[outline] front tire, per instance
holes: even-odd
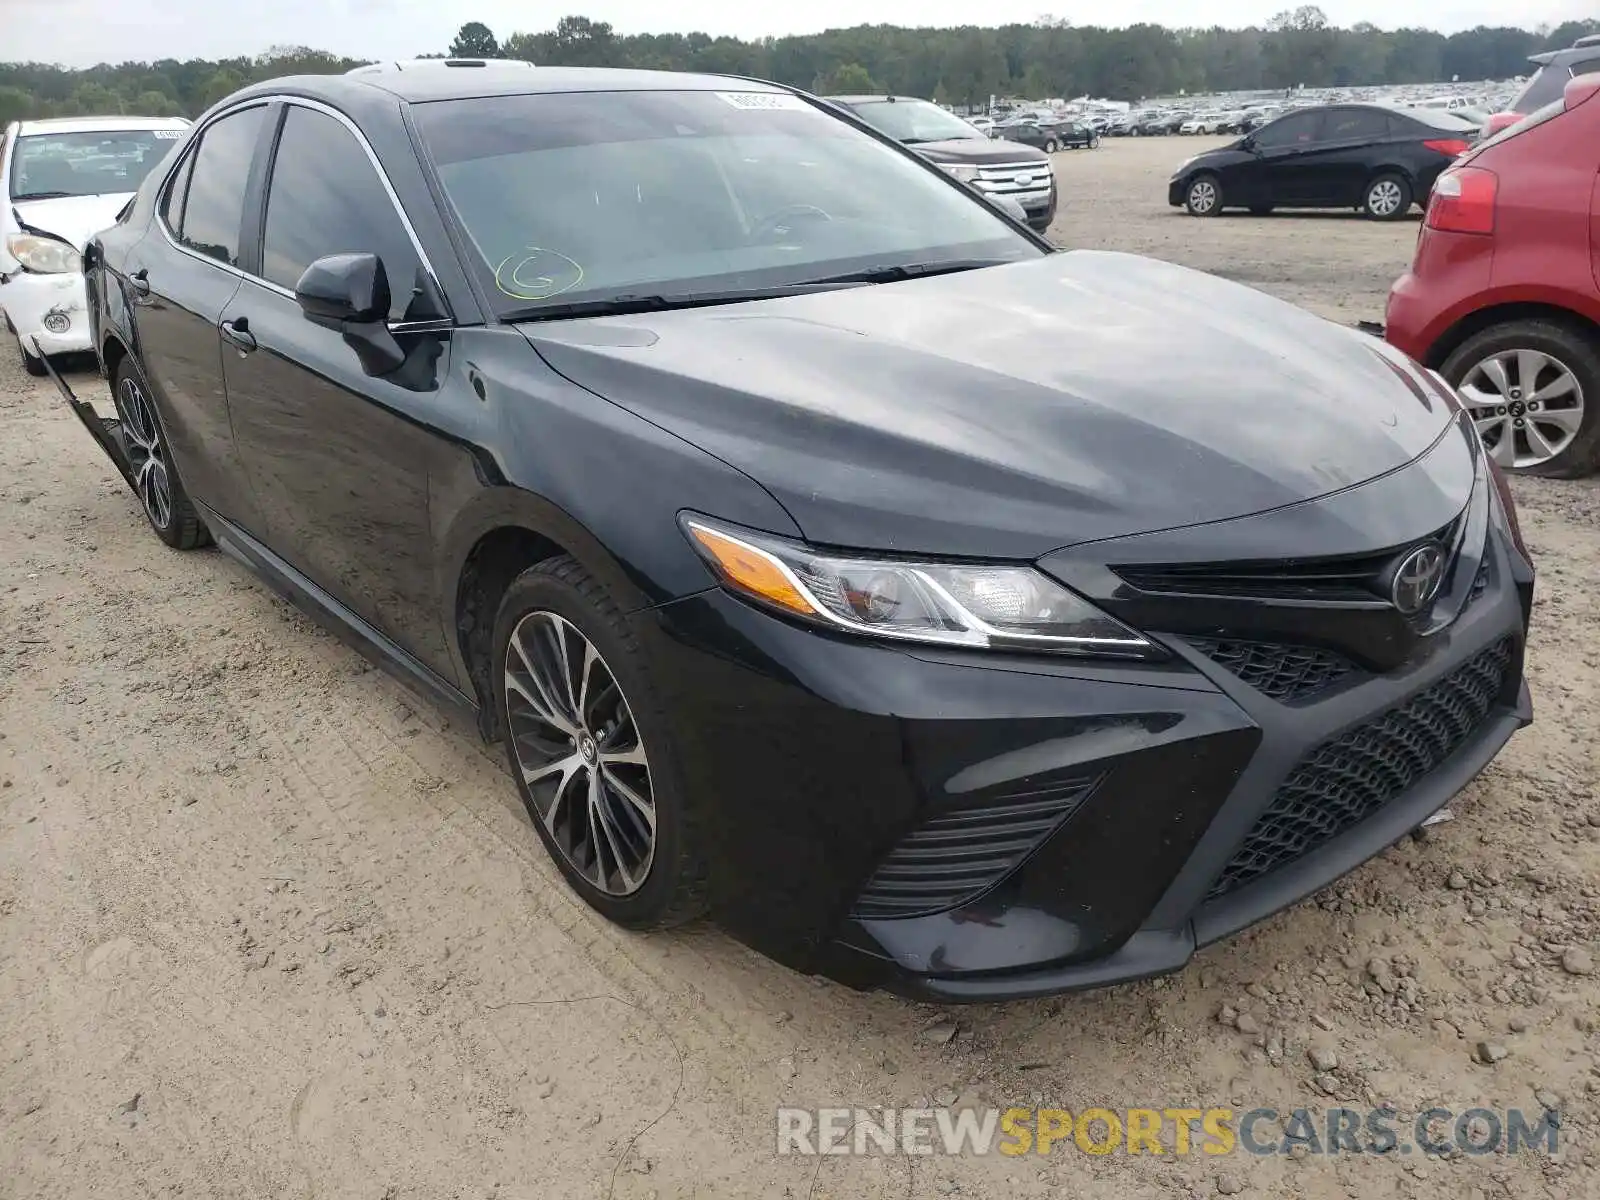
[[[189,499],[172,456],[169,443],[145,381],[131,357],[123,357],[113,379],[113,402],[122,425],[123,441],[135,477],[134,486],[152,529],[167,546],[180,550],[193,550],[209,543],[210,536]]]
[[[568,884],[594,909],[616,924],[640,930],[670,927],[695,918],[704,911],[706,886],[700,809],[684,789],[668,719],[636,636],[607,590],[573,559],[564,555],[535,565],[512,582],[501,603],[494,630],[494,695],[511,771],[538,836]]]
[[[1222,194],[1220,181],[1215,175],[1202,174],[1195,177],[1190,183],[1185,194],[1185,206],[1190,215],[1203,218],[1216,217],[1222,210]]]
[[[1055,154],[1060,148],[1059,143],[1054,139],[1050,139],[1045,142],[1043,149],[1048,154]]]
[[[1397,173],[1389,172],[1377,176],[1369,182],[1363,200],[1362,211],[1368,219],[1383,221],[1390,221],[1402,219],[1410,209],[1413,199],[1413,193],[1409,180]]]
[[[1440,372],[1459,391],[1490,454],[1503,469],[1524,474],[1561,478],[1580,478],[1600,468],[1600,338],[1558,321],[1536,319],[1512,321],[1488,328],[1468,339],[1447,358]]]

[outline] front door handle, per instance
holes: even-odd
[[[247,318],[241,317],[230,321],[223,321],[219,326],[222,336],[240,351],[241,356],[257,349],[257,341],[249,331]]]
[[[135,294],[142,297],[148,296],[152,290],[148,280],[148,272],[147,268],[142,268],[129,275],[130,285]]]

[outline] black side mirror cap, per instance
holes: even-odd
[[[392,297],[384,265],[379,256],[366,252],[329,255],[312,262],[296,285],[295,298],[305,316],[314,323],[340,332],[346,344],[355,352],[365,374],[378,378],[390,374],[404,365],[408,357],[387,326]]]
[[[392,298],[383,262],[376,255],[364,252],[335,254],[319,258],[307,267],[296,286],[295,297],[305,316],[319,323],[338,326],[348,323],[365,324],[386,321]]]

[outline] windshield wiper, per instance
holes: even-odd
[[[894,282],[920,277],[960,272],[1007,264],[1013,260],[993,259],[951,259],[928,262],[874,266],[808,281],[809,284],[824,285],[860,283],[868,284]]]
[[[13,202],[21,202],[65,198],[72,198],[78,194],[65,191],[41,191],[19,194],[12,197]]]
[[[501,320],[509,322],[633,314],[729,304],[799,295],[849,286],[869,281],[842,278],[835,280],[822,280],[758,288],[676,293],[640,294],[630,293],[595,299],[534,305],[501,314]]]

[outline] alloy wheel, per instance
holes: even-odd
[[[1210,179],[1201,179],[1192,184],[1188,196],[1190,206],[1198,213],[1209,213],[1215,206],[1218,198],[1216,185]]]
[[[166,530],[172,521],[172,496],[167,454],[153,411],[138,382],[129,376],[121,380],[118,393],[123,421],[122,428],[127,453],[134,475],[134,486],[152,523],[159,529]]]
[[[1581,430],[1586,402],[1582,387],[1572,369],[1547,353],[1530,349],[1511,349],[1490,355],[1469,368],[1458,387],[1490,456],[1504,468],[1527,468],[1545,464],[1565,451]]]
[[[1392,179],[1381,179],[1369,191],[1367,199],[1367,208],[1373,215],[1381,218],[1393,216],[1399,209],[1404,198],[1400,184]]]
[[[522,617],[510,635],[504,666],[507,730],[513,752],[537,818],[570,866],[600,891],[615,896],[630,896],[642,887],[651,869],[656,841],[656,813],[648,760],[629,705],[617,680],[596,647],[569,620],[549,611],[534,611]]]

